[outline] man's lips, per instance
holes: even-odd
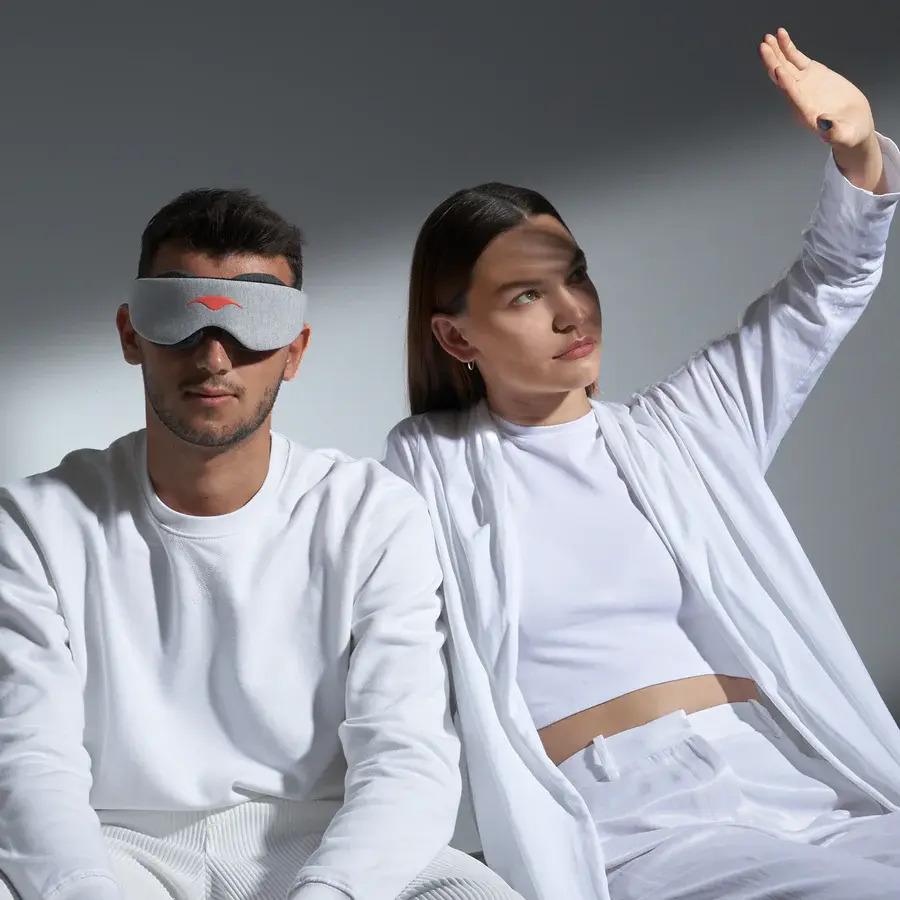
[[[595,339],[586,337],[578,340],[569,345],[563,353],[557,355],[553,359],[577,359],[588,355],[593,351],[597,344]]]
[[[223,404],[236,397],[234,393],[217,389],[187,389],[185,392],[186,398],[190,401],[205,406],[214,406]]]

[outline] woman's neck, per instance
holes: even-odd
[[[591,407],[585,389],[581,388],[566,393],[517,395],[513,393],[502,395],[488,391],[487,401],[489,409],[495,415],[514,424],[529,426],[554,425],[576,420],[590,411]]]

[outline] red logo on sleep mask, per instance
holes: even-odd
[[[212,295],[207,295],[188,301],[188,305],[196,303],[203,305],[211,311],[219,311],[230,304],[242,309],[242,306],[234,300],[226,296]]]

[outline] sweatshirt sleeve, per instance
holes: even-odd
[[[0,869],[23,900],[122,900],[109,865],[98,819],[88,800],[92,781],[89,755],[83,745],[84,715],[81,681],[68,645],[68,632],[41,554],[24,517],[7,491],[0,490],[0,799]]]
[[[339,734],[347,764],[344,803],[330,823],[319,846],[299,874],[291,898],[324,897],[324,887],[343,892],[352,900],[392,900],[447,844],[453,832],[460,796],[459,745],[448,710],[448,678],[443,657],[444,630],[441,624],[440,573],[430,521],[423,501],[410,487],[387,473],[380,474],[391,486],[369,513],[364,564],[360,565],[352,622],[352,642],[346,692],[346,715]]]
[[[900,152],[892,141],[878,134],[890,193],[880,195],[855,187],[839,171],[830,153],[819,200],[808,227],[803,231],[800,255],[782,277],[747,309],[737,330],[703,348],[671,377],[646,389],[646,395],[662,394],[677,413],[701,424],[735,433],[748,446],[763,471],[768,467],[780,442],[837,347],[861,315],[880,280],[890,225],[900,193]]]

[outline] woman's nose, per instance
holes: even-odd
[[[559,305],[555,319],[555,323],[557,331],[568,331],[583,325],[589,318],[590,312],[584,298],[571,291],[565,289],[560,293]]]

